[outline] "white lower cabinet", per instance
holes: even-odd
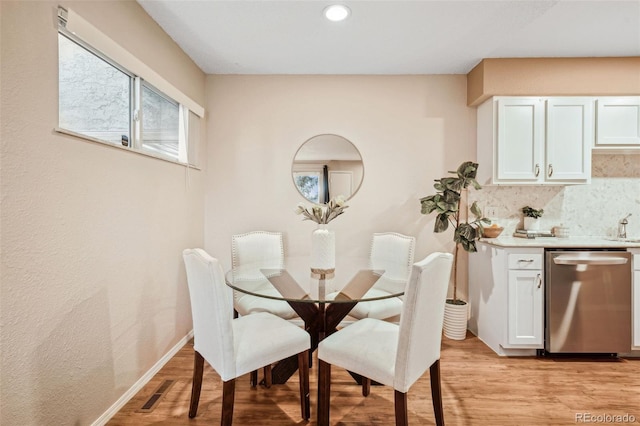
[[[635,350],[640,350],[640,270],[634,270],[634,283],[633,292],[634,296],[633,313],[633,340],[632,345]],[[637,255],[634,257],[639,258],[637,262],[640,262],[640,255]]]
[[[469,329],[499,355],[522,356],[535,355],[537,349],[544,349],[544,283],[543,264],[544,250],[540,248],[500,248],[480,242],[477,246],[479,252],[469,255],[469,292],[470,314]]]
[[[640,350],[640,249],[629,250],[634,254],[633,258],[634,258],[633,264],[634,264],[633,278],[632,295],[633,302],[632,307],[632,316],[633,320],[632,327],[632,345],[634,350]]]
[[[499,355],[516,356],[536,355],[538,349],[544,349],[544,309],[545,299],[544,248],[526,248],[498,247],[482,242],[477,243],[478,252],[469,255],[469,294],[470,316],[467,328]],[[640,248],[631,248],[627,250],[633,254],[632,313],[632,349],[640,352]]]
[[[520,347],[533,345],[538,348],[543,346],[544,294],[542,275],[543,253],[537,250],[533,252],[514,252],[507,250],[509,268],[507,286],[507,339],[503,347]]]
[[[543,312],[544,306],[543,301],[542,270],[509,270],[508,277],[508,315],[507,347],[519,347],[523,345],[534,345],[542,347],[543,343]]]

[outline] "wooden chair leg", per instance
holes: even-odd
[[[440,367],[439,360],[437,360],[430,366],[430,378],[432,398],[433,405],[436,422],[436,426],[444,426],[444,416],[442,399],[441,388]]]
[[[192,386],[189,415],[190,419],[196,417],[200,397],[203,374],[204,359],[196,350],[194,353],[194,364]]]
[[[223,394],[222,409],[221,426],[231,426],[232,424],[234,404],[235,388],[235,379],[231,379],[231,380],[223,382]]]
[[[250,374],[250,383],[251,387],[256,387],[258,383],[258,372],[257,370],[253,370]]]
[[[367,396],[370,394],[371,379],[367,378],[363,376],[362,379],[362,395],[366,397]]]
[[[318,387],[317,426],[329,426],[330,408],[330,399],[331,365],[319,359],[318,362]]]
[[[301,410],[302,419],[306,420],[310,420],[310,406],[309,363],[309,351],[305,351],[298,354],[298,365],[300,388]]]
[[[272,384],[272,365],[270,364],[263,368],[264,378],[265,388],[270,388]]]
[[[408,426],[408,419],[407,398],[407,394],[399,391],[395,390],[395,412],[396,426]]]

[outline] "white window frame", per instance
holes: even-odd
[[[100,143],[152,157],[197,168],[195,158],[189,158],[190,152],[195,150],[189,150],[189,142],[197,144],[197,140],[190,140],[189,130],[194,124],[199,126],[199,118],[204,117],[204,109],[177,89],[116,43],[72,11],[58,7],[58,33],[130,77],[131,79],[130,119],[129,144],[125,146],[60,127],[56,127],[55,131],[91,141]],[[174,156],[144,146],[142,138],[142,84],[169,101],[178,105],[179,129],[178,155]],[[134,71],[124,66],[111,56],[116,57],[134,69]],[[189,123],[190,116],[194,116],[198,121],[193,124]],[[106,55],[95,44],[114,55]],[[69,24],[72,17],[74,26]],[[86,37],[79,35],[84,33]]]
[[[134,81],[135,89],[135,106],[133,115],[134,133],[134,148],[143,151],[155,156],[167,157],[173,159],[177,159],[178,162],[187,163],[187,148],[189,137],[188,131],[189,125],[189,115],[184,113],[189,110],[184,106],[161,91],[148,82],[137,76]],[[171,156],[161,151],[158,151],[145,144],[143,136],[145,130],[143,124],[144,111],[142,107],[142,92],[143,86],[152,91],[169,102],[176,105],[178,109],[178,153],[176,157]]]

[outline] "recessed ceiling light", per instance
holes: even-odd
[[[336,4],[328,6],[324,9],[324,13],[325,17],[331,21],[336,22],[344,20],[350,15],[351,11],[347,6],[340,4]]]

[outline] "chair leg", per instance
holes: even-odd
[[[395,412],[396,426],[408,426],[408,419],[407,398],[407,394],[399,391],[395,389]]]
[[[371,379],[368,378],[363,376],[362,379],[362,395],[366,397],[367,396],[370,394]]]
[[[258,372],[257,370],[253,370],[250,374],[250,383],[251,387],[256,387],[258,382]]]
[[[231,426],[232,424],[234,404],[235,388],[235,379],[231,379],[231,380],[223,382],[223,398],[222,407],[221,426]]]
[[[317,426],[329,426],[330,408],[331,365],[319,359],[318,360],[318,389]]]
[[[264,378],[265,388],[270,388],[272,384],[272,368],[271,363],[263,368]]]
[[[304,420],[310,420],[310,401],[309,368],[309,351],[307,350],[298,354],[298,364],[300,388],[301,410],[301,415]]]
[[[432,398],[436,423],[437,426],[444,426],[444,416],[442,399],[441,388],[440,367],[439,360],[437,360],[430,366],[430,378]]]
[[[194,351],[194,364],[192,384],[192,388],[190,404],[189,417],[192,418],[196,417],[200,397],[203,374],[204,358],[196,351]]]

